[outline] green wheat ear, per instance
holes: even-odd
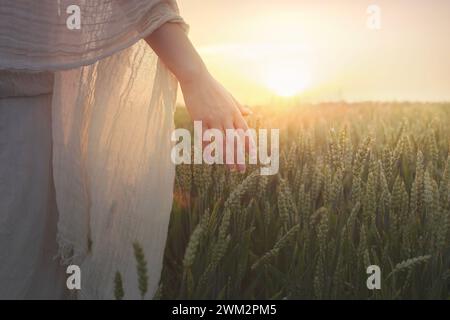
[[[116,300],[122,300],[124,296],[123,284],[122,279],[120,272],[117,271],[115,275],[114,282],[114,295]]]
[[[199,223],[194,230],[191,236],[186,249],[183,261],[183,266],[187,269],[191,268],[195,260],[196,255],[200,244],[201,238],[203,234],[203,229],[201,224]]]
[[[143,299],[148,289],[147,265],[142,247],[136,242],[134,242],[133,245],[134,253],[137,265],[137,269],[139,288],[141,294],[141,298]]]
[[[415,266],[420,264],[425,263],[433,256],[430,255],[423,255],[425,256],[420,256],[408,259],[401,262],[397,264],[393,270],[388,276],[387,278],[390,278],[393,274],[414,268]]]

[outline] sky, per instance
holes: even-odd
[[[212,74],[238,99],[244,104],[264,104],[279,98],[319,102],[334,100],[358,101],[365,100],[377,100],[450,101],[450,0],[281,0],[178,0],[182,16],[190,26],[189,36],[203,58]],[[379,7],[379,29],[369,28],[368,22],[378,17],[373,11],[367,12],[371,4]]]

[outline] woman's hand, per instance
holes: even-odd
[[[237,163],[237,150],[233,140],[226,140],[226,129],[241,129],[245,131],[249,128],[243,116],[250,114],[250,110],[238,103],[228,91],[206,71],[187,81],[180,83],[186,106],[193,121],[201,121],[203,130],[210,129],[218,129],[223,132],[225,145],[223,154],[225,163],[227,149],[232,148],[235,156],[234,163]],[[236,165],[236,166],[230,164],[229,167],[241,171],[245,171],[245,164]],[[247,146],[244,136],[240,136],[242,145]],[[227,148],[227,143],[230,144]]]
[[[244,131],[248,129],[247,124],[243,117],[251,112],[249,109],[242,106],[224,89],[222,85],[215,80],[209,73],[202,60],[189,40],[184,31],[178,24],[166,23],[150,35],[145,39],[159,57],[179,80],[183,94],[186,106],[193,121],[202,121],[202,125],[204,129],[219,129],[225,134],[227,129],[243,129]],[[228,141],[224,147],[224,162],[226,159],[226,152],[232,148],[235,156],[234,163],[237,163],[236,158],[238,151],[235,146],[234,141]],[[245,170],[245,165],[239,165],[235,166],[230,164],[229,168],[236,168],[241,171]],[[244,136],[240,136],[241,144],[248,149],[249,143],[246,143]],[[224,136],[224,142],[226,142],[225,135]]]

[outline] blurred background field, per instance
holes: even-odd
[[[426,298],[447,299],[450,295],[450,104],[372,103],[331,103],[327,104],[267,107],[254,108],[254,113],[248,120],[252,128],[280,128],[280,173],[273,176],[260,176],[256,166],[249,166],[245,174],[229,172],[222,166],[192,165],[177,165],[175,194],[161,283],[156,298],[223,299],[409,299]],[[381,267],[381,290],[368,290],[366,267],[375,264]],[[177,108],[176,127],[192,128],[185,108]]]

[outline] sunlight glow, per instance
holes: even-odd
[[[264,71],[264,82],[268,89],[272,91],[276,94],[282,97],[292,97],[296,95],[300,94],[306,90],[310,85],[310,76],[308,71],[304,68],[297,68],[293,67],[281,66],[275,64]]]

